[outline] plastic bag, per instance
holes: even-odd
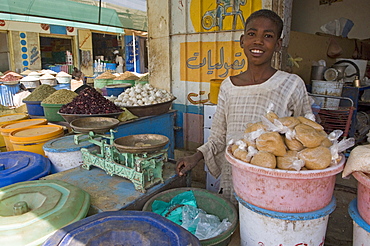
[[[338,36],[347,37],[348,34],[354,25],[353,21],[343,17],[339,17],[341,18],[330,21],[327,23],[321,26],[320,28],[324,33],[333,35]]]
[[[343,131],[341,130],[335,130],[328,135],[328,139],[334,144],[329,148],[332,156],[332,164],[337,164],[340,159],[340,158],[339,154],[343,152],[349,148],[355,145],[355,140],[354,138],[342,139],[339,143],[338,140],[341,135],[342,137]]]
[[[183,215],[182,213],[183,222],[181,226],[189,231],[195,235],[199,240],[203,240],[211,238],[217,236],[228,229],[232,224],[227,220],[229,219],[225,219],[221,222],[219,218],[215,215],[207,214],[204,210],[190,206],[184,206],[183,209]]]
[[[20,107],[20,106],[25,103],[23,103],[23,99],[30,95],[32,93],[28,91],[23,91],[18,93],[13,96],[13,102],[15,107]]]
[[[197,207],[197,205],[195,197],[193,193],[193,191],[188,191],[186,192],[180,193],[180,194],[171,199],[172,200],[168,203],[160,200],[155,200],[152,205],[152,210],[153,212],[161,215],[177,224],[181,225],[182,223],[182,211],[184,206],[186,205],[190,206]]]
[[[293,161],[292,165],[288,166],[291,168],[297,171],[300,171],[305,164],[304,160],[298,159],[294,161]]]
[[[365,173],[370,174],[370,145],[359,145],[354,148],[351,152],[349,157],[347,160],[346,164],[342,173],[342,177],[344,178],[348,176],[353,172],[357,171],[361,171]]]

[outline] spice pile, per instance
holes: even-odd
[[[65,89],[61,89],[56,91],[45,99],[41,101],[43,102],[41,103],[48,104],[65,104],[69,103],[78,95],[76,92]]]
[[[297,117],[285,117],[279,118],[274,112],[270,112],[264,117],[262,117],[262,121],[247,125],[243,139],[239,140],[232,144],[229,150],[236,158],[248,163],[267,168],[277,168],[285,170],[315,170],[324,169],[339,162],[341,158],[339,154],[348,148],[354,146],[354,138],[345,139],[339,142],[338,139],[343,132],[339,130],[334,131],[328,135],[324,130],[322,126],[314,121],[301,116]]]
[[[23,101],[42,101],[48,97],[56,91],[56,89],[55,88],[51,86],[46,84],[41,84],[43,85],[38,86],[30,95],[23,99]]]
[[[139,78],[137,81],[148,81],[149,79],[149,75],[147,72],[146,74]]]
[[[22,76],[16,73],[12,72],[8,72],[7,74],[3,75],[0,79],[0,81],[5,82],[12,82],[19,81],[22,77]]]
[[[139,78],[139,77],[132,73],[128,71],[125,71],[125,72],[114,79],[115,80],[138,80]]]
[[[60,113],[69,114],[99,114],[118,113],[124,111],[119,107],[112,102],[107,99],[102,95],[95,89],[90,87],[88,87],[79,92],[79,93],[70,103],[63,105],[59,111]]]
[[[111,73],[112,72],[107,71],[101,74],[97,77],[94,79],[114,79],[117,77]]]

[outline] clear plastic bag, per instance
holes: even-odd
[[[184,206],[183,209],[182,219],[183,217],[182,227],[186,229],[195,235],[199,240],[203,240],[218,236],[223,232],[227,230],[231,225],[227,218],[222,221],[215,215],[207,214],[204,210],[190,206]]]

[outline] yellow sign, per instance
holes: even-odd
[[[181,69],[180,74],[180,79],[183,81],[204,82],[208,82],[212,79],[224,79],[229,76],[239,74],[247,69],[247,61],[242,49],[240,47],[239,41],[226,41],[224,42],[188,42],[180,44],[180,65]]]
[[[190,4],[190,17],[194,28],[196,32],[209,32],[225,30],[243,30],[246,18],[253,12],[262,8],[262,0],[192,0]]]

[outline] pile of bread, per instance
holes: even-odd
[[[243,139],[231,142],[229,150],[236,158],[248,163],[267,168],[276,168],[286,170],[313,170],[324,169],[339,161],[341,157],[338,153],[338,139],[341,133],[327,134],[321,125],[312,120],[302,116],[296,117],[285,117],[279,118],[274,112],[268,112],[260,122],[248,124],[245,130]],[[349,141],[352,143],[347,142],[345,148],[352,145],[353,141]]]

